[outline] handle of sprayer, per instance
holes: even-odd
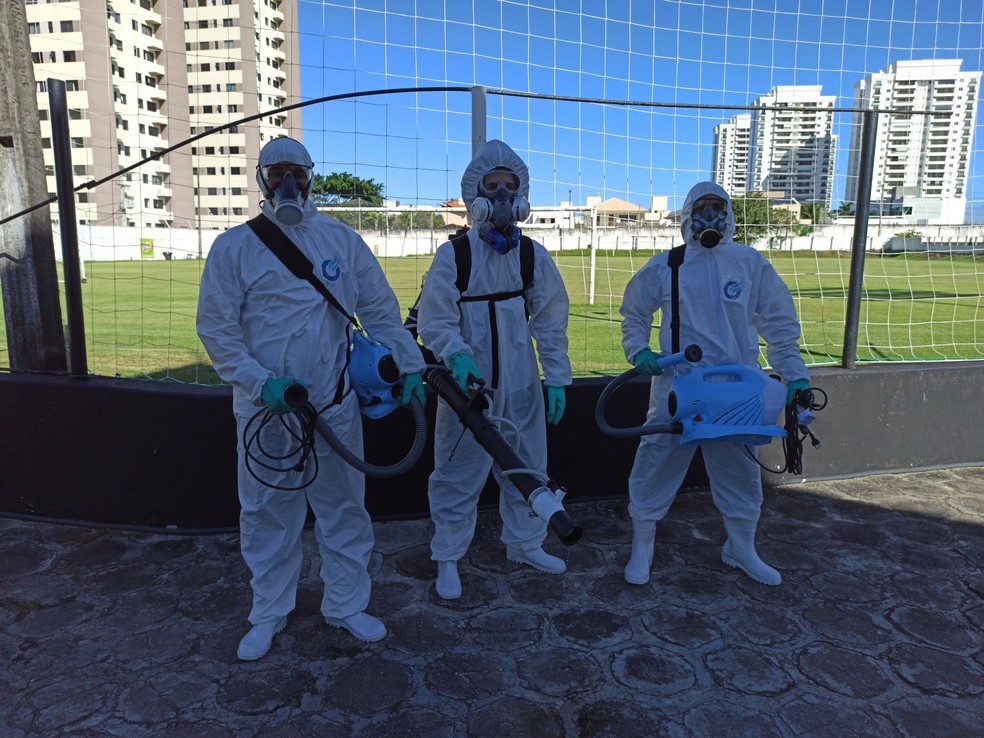
[[[661,369],[665,370],[677,364],[685,362],[696,363],[702,359],[702,349],[696,344],[690,344],[683,351],[660,357],[656,362]]]
[[[302,408],[308,403],[308,392],[304,385],[298,382],[293,382],[285,387],[283,397],[285,403],[295,410]]]

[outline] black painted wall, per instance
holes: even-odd
[[[230,390],[130,380],[0,374],[0,513],[106,524],[187,530],[237,527],[236,459],[236,437]],[[815,369],[812,382],[828,391],[830,403],[812,427],[824,445],[804,450],[804,478],[823,479],[947,466],[984,465],[984,446],[978,437],[984,422],[984,399],[980,390],[984,361],[864,366],[856,370]],[[551,476],[569,489],[568,503],[587,498],[624,497],[637,440],[612,439],[597,430],[593,409],[608,379],[585,379],[569,388],[566,414],[559,427],[548,429]],[[420,462],[400,479],[367,479],[367,507],[375,519],[427,515],[426,481],[433,465],[430,440]],[[369,454],[369,461],[391,464],[409,448],[412,428],[408,414],[400,412],[380,421],[365,421],[367,450],[389,449],[388,456]],[[641,379],[621,387],[609,407],[608,422],[618,427],[642,424],[649,385]],[[684,485],[705,486],[707,481],[698,456]],[[762,463],[778,463],[780,448],[776,442],[762,451]],[[496,488],[490,481],[483,493],[483,504],[494,504]],[[764,474],[765,484],[780,484],[798,480]],[[428,418],[432,427],[435,397],[429,396]]]

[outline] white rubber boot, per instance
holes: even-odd
[[[438,574],[436,582],[436,590],[439,597],[446,600],[450,600],[460,598],[462,594],[462,588],[457,568],[457,561],[438,561]]]
[[[656,522],[641,522],[633,520],[632,525],[632,548],[630,558],[624,569],[624,575],[625,581],[631,584],[640,585],[646,584],[649,580],[654,551]]]
[[[722,561],[731,566],[741,569],[754,580],[766,585],[775,586],[781,584],[782,578],[779,572],[762,561],[755,550],[754,542],[757,523],[754,521],[725,517],[724,522],[728,537],[722,550]]]

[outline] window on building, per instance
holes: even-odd
[[[40,27],[40,23],[36,22],[29,22],[28,25],[29,35],[36,35],[41,33]]]
[[[60,23],[60,32],[65,33],[70,33],[74,31],[74,24],[72,20],[61,20]]]

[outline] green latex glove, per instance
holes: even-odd
[[[566,404],[565,388],[547,386],[547,412],[546,419],[548,423],[555,426],[558,425],[563,416]]]
[[[294,409],[284,401],[284,393],[287,387],[292,384],[298,383],[294,378],[288,377],[274,378],[266,380],[261,390],[261,399],[269,412],[276,415],[281,415],[292,411]]]
[[[413,396],[418,399],[422,407],[425,405],[425,394],[421,372],[415,372],[404,375],[403,380],[403,388],[400,400],[400,404],[405,407],[409,405]]]
[[[662,375],[663,371],[661,367],[657,364],[657,360],[663,357],[661,354],[655,352],[648,348],[645,348],[634,357],[633,363],[636,370],[640,375],[647,376],[657,376]]]
[[[463,352],[461,352],[451,357],[448,363],[454,378],[465,391],[468,391],[469,381],[469,377],[476,381],[481,379],[481,375],[474,362],[471,356]]]
[[[794,380],[788,383],[787,388],[786,404],[789,405],[793,402],[795,394],[798,391],[808,390],[810,387],[810,382],[807,380],[800,379],[798,380]]]

